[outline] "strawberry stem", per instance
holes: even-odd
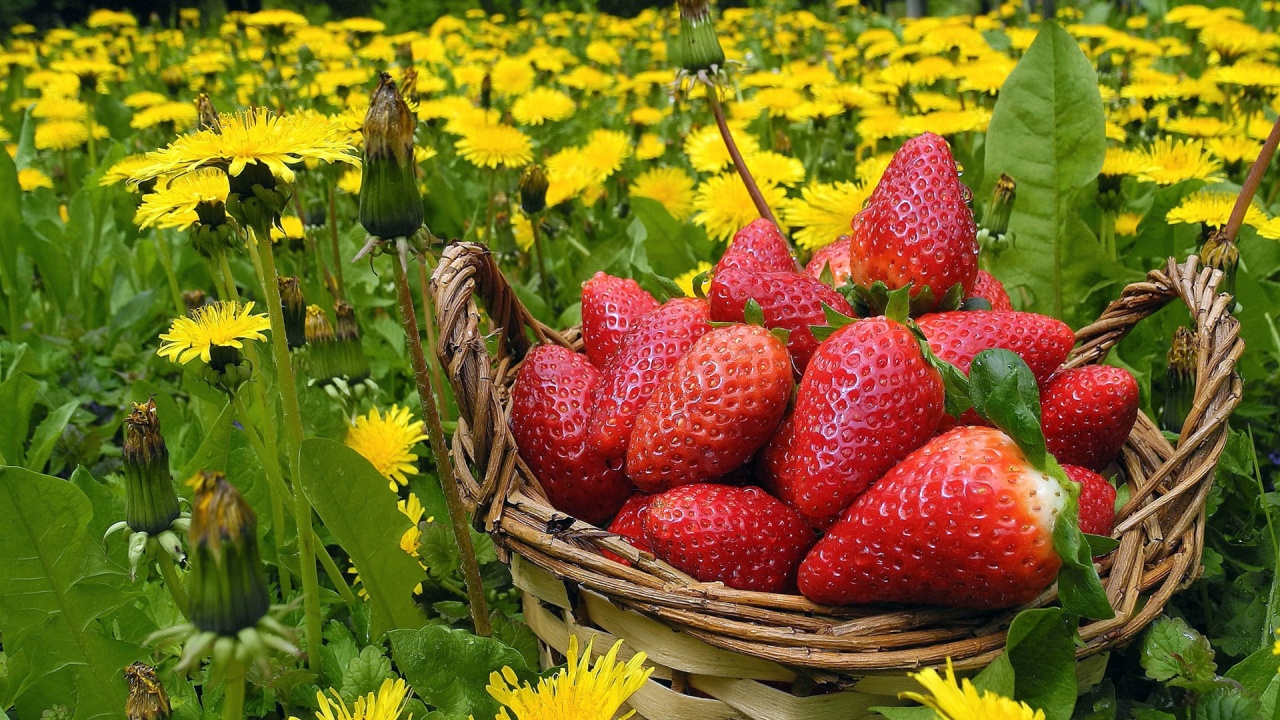
[[[1264,144],[1258,156],[1252,165],[1235,204],[1228,222],[1224,230],[1227,238],[1234,242],[1239,230],[1242,225],[1248,208],[1258,189],[1262,179],[1280,143],[1280,118],[1278,118]]]
[[[718,97],[718,87],[703,74],[699,74],[699,79],[706,87],[706,94],[720,133],[738,174],[742,180],[760,216],[778,226],[777,219],[769,207],[742,156],[733,138]]]

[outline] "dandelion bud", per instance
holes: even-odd
[[[180,516],[180,508],[169,467],[169,454],[161,433],[155,402],[152,398],[145,403],[134,403],[130,414],[125,421],[123,456],[126,495],[125,500],[125,514],[128,527],[135,532],[154,535],[166,530]]]
[[[1166,370],[1164,404],[1161,415],[1161,425],[1166,431],[1176,432],[1180,431],[1192,407],[1195,387],[1198,340],[1193,330],[1181,325],[1175,332],[1167,357],[1168,365]]]
[[[711,9],[708,0],[677,0],[680,17],[680,28],[678,36],[669,44],[669,59],[672,64],[678,66],[691,73],[696,73],[707,70],[714,72],[725,62],[725,55],[716,35]]]
[[[390,238],[411,236],[421,228],[424,217],[422,201],[416,181],[413,146],[417,119],[399,93],[390,75],[384,72],[380,76],[378,86],[373,93],[363,127],[365,150],[360,197],[360,221],[371,237]]]
[[[1240,256],[1238,246],[1221,228],[1212,232],[1201,248],[1201,258],[1207,266],[1222,271],[1224,277],[1218,287],[1218,291],[1234,296],[1236,272]]]
[[[546,197],[549,185],[548,179],[542,167],[537,164],[529,164],[523,171],[519,181],[520,206],[526,215],[533,215],[542,211],[546,206]]]
[[[221,473],[201,471],[188,482],[194,489],[193,508],[189,537],[193,560],[187,583],[190,622],[200,631],[233,637],[242,630],[255,626],[269,609],[269,599],[256,532],[256,517],[239,492]]]
[[[1011,213],[1016,197],[1016,183],[1013,178],[1006,174],[1002,173],[997,182],[983,219],[983,226],[991,235],[996,236],[1004,235],[1007,231]]]
[[[336,348],[337,368],[351,383],[357,383],[367,377],[370,371],[360,340],[360,333],[353,306],[344,301],[337,301],[335,305],[336,325]]]
[[[205,305],[208,299],[207,295],[204,290],[198,288],[182,292],[183,302],[189,313]]]
[[[154,669],[141,662],[135,662],[125,668],[124,675],[129,687],[129,692],[125,709],[127,720],[168,720],[172,711],[168,696]]]
[[[304,327],[310,373],[315,380],[327,381],[340,374],[336,368],[336,340],[333,327],[323,309],[316,305],[311,305],[306,308],[306,314]]]
[[[480,105],[483,110],[488,111],[491,107],[492,83],[490,74],[486,73],[482,80],[480,91]]]
[[[283,318],[289,350],[304,346],[306,342],[305,330],[306,316],[306,303],[297,277],[277,277],[282,303]]]

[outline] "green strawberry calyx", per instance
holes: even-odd
[[[1066,504],[1056,517],[1052,533],[1054,546],[1062,561],[1058,579],[1059,598],[1064,609],[1076,615],[1097,619],[1109,619],[1115,616],[1092,561],[1093,555],[1107,551],[1107,543],[1100,538],[1093,543],[1079,528],[1078,513],[1079,485],[1069,479],[1054,457],[1048,452],[1041,426],[1041,412],[1038,387],[1033,374],[1024,361],[1015,353],[1002,349],[989,349],[977,354],[972,363],[968,379],[968,400],[976,412],[1003,431],[1016,442],[1031,465],[1056,479],[1067,494]]]

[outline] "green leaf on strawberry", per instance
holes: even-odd
[[[648,274],[650,279],[661,288],[663,292],[667,295],[667,299],[676,298],[687,297],[685,291],[672,279],[658,274],[651,270]],[[700,288],[699,280],[695,279],[694,284],[694,288]]]
[[[827,324],[819,326],[810,326],[810,331],[816,339],[820,342],[824,341],[839,329],[854,322],[857,319],[844,314],[823,302],[822,307]]]
[[[765,319],[763,309],[759,302],[752,298],[746,301],[743,312],[745,323],[749,325],[765,326]]]
[[[1058,480],[1067,494],[1066,504],[1056,518],[1053,533],[1054,547],[1063,561],[1058,580],[1059,595],[1064,609],[1081,616],[1099,619],[1112,618],[1114,614],[1092,561],[1094,552],[1078,524],[1079,485],[1069,480],[1059,464],[1047,450],[1040,424],[1039,392],[1034,375],[1022,359],[1008,350],[992,349],[981,352],[974,358],[969,375],[969,395],[977,412],[1002,430],[1014,440],[1034,467]]]

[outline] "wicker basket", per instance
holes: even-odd
[[[616,636],[627,639],[623,652],[645,650],[656,670],[652,681],[632,698],[632,707],[651,720],[702,718],[807,719],[864,717],[872,705],[896,704],[896,693],[913,685],[903,673],[952,658],[958,668],[982,668],[1003,650],[1008,623],[1021,608],[992,612],[939,608],[831,607],[817,605],[800,596],[739,591],[714,583],[700,583],[612,534],[554,511],[519,455],[507,423],[509,392],[521,359],[534,341],[582,348],[578,329],[559,332],[533,319],[513,292],[485,247],[460,242],[446,247],[432,282],[439,333],[438,352],[452,384],[461,414],[452,447],[461,489],[478,525],[492,535],[523,594],[525,619],[547,648],[563,652],[572,633],[606,648]],[[1182,299],[1195,319],[1199,348],[1194,404],[1175,449],[1147,416],[1141,414],[1119,461],[1131,498],[1117,514],[1115,535],[1121,545],[1101,563],[1100,574],[1117,617],[1082,625],[1081,661],[1127,642],[1158,616],[1171,596],[1198,577],[1204,538],[1204,505],[1227,434],[1227,420],[1242,396],[1234,366],[1244,349],[1228,296],[1218,294],[1219,271],[1200,268],[1194,255],[1179,265],[1175,260],[1127,288],[1094,324],[1080,330],[1067,366],[1096,363],[1140,321],[1175,299]],[[1081,682],[1101,672],[1103,657],[1081,663]],[[1052,587],[1026,608],[1054,603],[1057,591]],[[605,548],[631,561],[630,568],[601,556]],[[493,326],[484,325],[475,300],[479,297]]]

